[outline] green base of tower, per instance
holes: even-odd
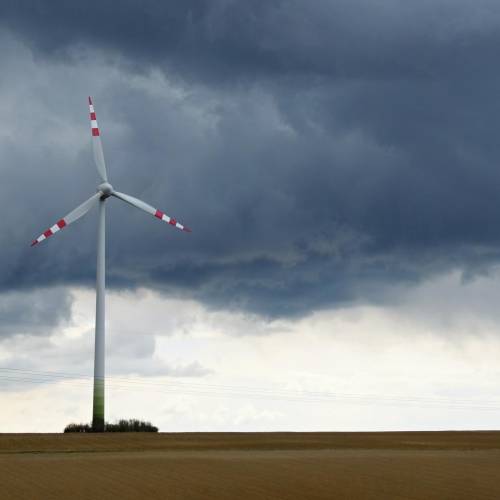
[[[104,432],[105,430],[105,424],[104,419],[100,418],[94,418],[92,422],[92,432]]]
[[[104,400],[104,380],[100,379],[95,379],[94,382],[93,405],[92,432],[105,432],[105,423]]]

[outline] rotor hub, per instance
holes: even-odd
[[[103,197],[106,198],[110,196],[113,192],[114,190],[112,185],[106,182],[104,182],[98,186],[97,190],[99,193],[99,191],[103,193]]]

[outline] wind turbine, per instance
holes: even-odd
[[[97,193],[84,202],[48,229],[32,242],[31,246],[38,244],[83,216],[95,205],[99,206],[97,245],[96,299],[94,370],[92,430],[100,432],[104,431],[105,423],[105,407],[104,403],[105,375],[105,203],[109,197],[113,196],[183,231],[190,232],[190,230],[175,219],[156,209],[150,205],[132,196],[116,191],[108,181],[99,129],[93,104],[91,97],[88,98],[90,114],[93,151],[98,173],[102,181],[97,188]]]

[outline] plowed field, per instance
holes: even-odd
[[[226,500],[269,499],[408,499],[444,500],[500,499],[500,432],[479,432],[325,433],[160,434],[50,435],[0,435],[0,499],[22,499],[98,499],[209,499]]]

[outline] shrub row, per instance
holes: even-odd
[[[158,432],[158,428],[149,422],[142,421],[135,419],[131,419],[127,420],[123,419],[115,423],[105,423],[105,432]],[[82,424],[70,423],[64,428],[64,433],[74,433],[93,432],[92,426],[89,424]]]

